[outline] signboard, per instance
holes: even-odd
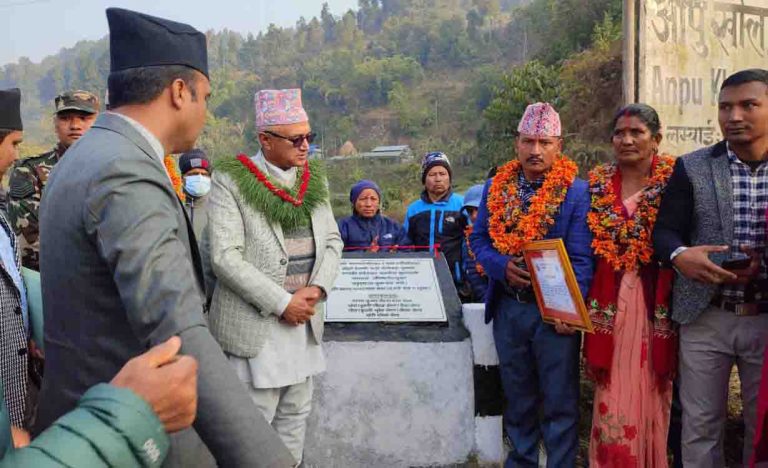
[[[342,258],[339,277],[326,302],[325,322],[445,322],[447,318],[433,258],[371,258]]]
[[[721,84],[731,73],[748,68],[764,68],[768,62],[768,0],[640,0],[638,36],[639,44],[638,71],[638,102],[647,103],[657,110],[662,121],[664,137],[661,150],[676,156],[716,143],[722,138],[717,119],[717,99]]]

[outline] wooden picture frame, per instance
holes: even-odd
[[[584,332],[593,333],[594,329],[562,239],[553,239],[530,242],[523,247],[523,253],[525,261],[531,276],[531,281],[542,318],[545,322],[554,323],[558,319],[576,329]]]

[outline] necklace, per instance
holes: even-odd
[[[489,234],[497,251],[505,255],[520,255],[525,244],[531,241],[542,239],[554,222],[554,218],[577,174],[577,165],[566,156],[559,156],[547,174],[543,183],[530,200],[530,204],[526,213],[518,193],[518,181],[521,165],[518,160],[510,161],[500,168],[494,177],[488,193],[487,209],[490,214],[489,221]]]
[[[250,158],[243,154],[239,154],[237,158],[257,179],[263,185],[274,195],[280,198],[284,201],[292,204],[297,207],[302,205],[308,187],[311,174],[308,162],[305,162],[301,172],[301,184],[297,193],[296,198],[283,189],[275,186],[267,177],[253,162]]]
[[[667,155],[653,157],[651,174],[642,190],[637,208],[631,217],[626,217],[622,204],[618,201],[617,186],[621,180],[621,174],[618,166],[614,163],[599,166],[592,170],[589,177],[591,197],[591,209],[588,215],[588,225],[593,234],[592,246],[596,254],[606,260],[616,271],[625,270],[635,270],[651,261],[653,252],[651,235],[657,216],[662,193],[672,173],[675,159]]]

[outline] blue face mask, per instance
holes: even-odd
[[[199,174],[187,176],[184,178],[185,184],[185,191],[190,195],[197,198],[202,197],[208,194],[211,188],[211,179],[207,176]]]

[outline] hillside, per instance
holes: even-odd
[[[443,150],[458,167],[460,188],[480,179],[490,166],[510,158],[511,134],[526,103],[548,98],[562,107],[566,128],[573,131],[573,148],[586,148],[587,161],[594,159],[593,142],[603,142],[604,112],[613,112],[620,96],[620,57],[611,47],[619,37],[620,0],[359,0],[357,9],[334,15],[325,3],[315,18],[300,18],[292,28],[271,27],[256,36],[227,31],[207,31],[213,93],[208,124],[198,144],[215,157],[256,150],[252,111],[252,95],[260,88],[302,87],[305,103],[325,154],[332,157],[343,143],[350,140],[360,152],[378,145],[408,144],[418,156],[428,150]],[[52,145],[51,114],[53,97],[64,89],[82,88],[104,95],[109,65],[107,37],[97,41],[83,41],[35,64],[26,59],[0,67],[0,87],[22,87],[27,154]],[[418,191],[418,178],[415,187],[392,186],[392,194],[404,202]],[[385,189],[397,181],[375,167],[365,175],[378,177]],[[597,110],[585,110],[585,105],[593,106],[599,92],[609,94]],[[346,176],[331,188],[338,194],[346,192]],[[597,80],[604,81],[598,89],[589,85]],[[568,123],[569,105],[574,125]]]

